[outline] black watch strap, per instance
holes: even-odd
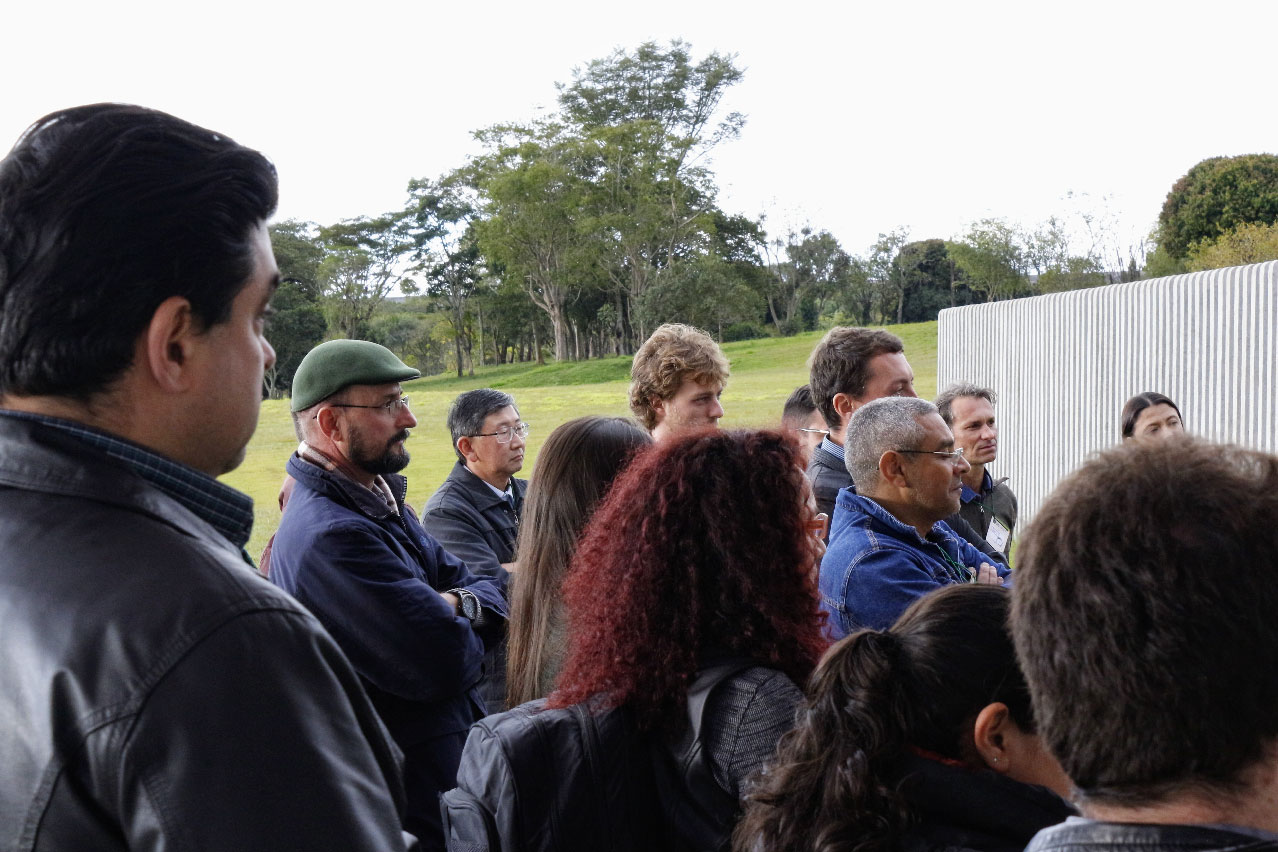
[[[457,588],[448,590],[448,594],[452,594],[458,597],[460,604],[461,615],[471,622],[473,627],[480,627],[485,623],[486,617],[478,597],[468,590],[463,588]]]

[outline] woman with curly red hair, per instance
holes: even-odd
[[[587,526],[562,590],[569,621],[569,652],[550,706],[563,707],[593,699],[609,706],[626,706],[639,729],[672,740],[688,730],[687,693],[701,669],[731,659],[746,666],[717,686],[706,700],[700,737],[711,775],[734,811],[717,815],[717,828],[728,837],[747,778],[771,756],[781,735],[793,726],[803,684],[827,645],[812,572],[824,548],[808,530],[813,511],[796,444],[778,433],[715,430],[667,442],[641,455],[619,478]]]

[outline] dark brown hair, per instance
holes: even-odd
[[[1278,735],[1278,632],[1272,627],[1277,605],[1278,456],[1179,436],[1156,447],[1133,441],[1103,453],[1065,480],[1049,498],[1019,544],[1012,623],[1018,654],[1030,684],[1043,738],[1085,798],[1127,806],[1154,803],[1185,789],[1232,791]]]
[[[1003,702],[1017,726],[1030,733],[1035,727],[1027,688],[1018,667],[1006,623],[1010,600],[1005,588],[985,585],[953,585],[917,599],[888,631],[861,630],[833,645],[812,676],[797,727],[783,738],[775,762],[747,798],[745,815],[735,834],[736,850],[827,850],[831,852],[885,852],[899,849],[910,818],[906,802],[899,789],[903,760],[916,748],[958,761],[982,766],[973,748],[973,729],[978,713],[990,703]]]
[[[1132,437],[1139,415],[1148,408],[1161,404],[1170,405],[1180,416],[1180,411],[1177,405],[1168,397],[1160,393],[1151,391],[1142,393],[1132,397],[1124,404],[1121,417],[1121,431],[1123,440]]]
[[[637,450],[652,443],[651,436],[628,418],[591,416],[568,421],[551,432],[539,452],[526,497],[517,553],[518,571],[512,576],[511,613],[508,629],[507,704],[511,707],[546,695],[546,686],[559,671],[564,651],[561,635],[561,586],[583,527],[616,477]]]
[[[809,359],[810,383],[813,399],[828,424],[833,428],[839,428],[840,418],[833,404],[833,397],[840,392],[858,399],[864,395],[869,378],[869,361],[879,354],[903,352],[904,346],[900,338],[886,330],[855,327],[835,327],[828,332],[817,345]]]
[[[134,361],[136,342],[161,303],[174,295],[186,298],[198,323],[206,329],[229,319],[233,302],[255,269],[255,231],[273,212],[277,199],[276,170],[266,158],[224,136],[159,111],[120,103],[76,107],[47,115],[30,127],[0,164],[0,305],[0,394],[63,396],[87,401],[116,381]]]

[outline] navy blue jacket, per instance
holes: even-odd
[[[821,607],[829,613],[832,636],[837,639],[863,628],[888,629],[915,599],[940,586],[969,581],[983,561],[994,565],[1000,576],[1007,578],[1009,569],[956,535],[945,522],[937,522],[924,540],[914,528],[899,521],[876,502],[846,489],[839,492],[831,525],[830,542],[820,568]]]
[[[511,478],[510,489],[515,502],[513,507],[459,460],[439,488],[429,499],[422,513],[422,525],[449,552],[463,561],[473,574],[499,580],[504,588],[509,574],[500,564],[515,561],[518,530],[527,484],[523,479]]]
[[[350,659],[394,739],[405,749],[438,736],[463,731],[485,711],[475,686],[480,681],[485,645],[499,638],[507,612],[506,600],[491,581],[476,579],[461,561],[444,550],[422,527],[405,503],[406,479],[397,475],[385,476],[401,509],[398,516],[375,494],[344,477],[293,456],[287,469],[297,482],[275,538],[270,579],[289,592],[314,613]],[[466,588],[480,599],[491,626],[476,630],[437,594],[456,588]]]
[[[527,485],[525,480],[514,478],[510,479],[510,492],[514,499],[513,506],[458,460],[442,485],[428,500],[421,517],[422,525],[448,552],[462,560],[473,574],[495,580],[504,594],[508,592],[509,573],[501,564],[515,561],[520,517]],[[489,713],[505,710],[507,652],[504,638],[500,643],[490,648],[485,658],[485,673],[480,689]]]

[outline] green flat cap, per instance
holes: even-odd
[[[292,386],[291,411],[296,412],[309,408],[350,385],[377,385],[419,378],[421,372],[406,365],[387,348],[369,341],[341,339],[324,342],[306,354],[295,373]]]

